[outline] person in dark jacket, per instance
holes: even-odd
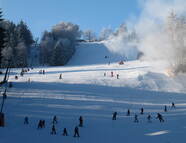
[[[65,127],[63,131],[63,136],[68,136],[67,129]]]
[[[111,71],[111,77],[115,76],[114,75],[113,71],[112,73]]]
[[[16,80],[18,80],[18,76],[16,74],[15,79]]]
[[[43,127],[42,124],[42,120],[39,120],[38,126],[37,129],[39,129]]]
[[[42,120],[42,128],[45,128],[45,120]]]
[[[74,130],[74,137],[80,137],[79,132],[79,128],[76,126]]]
[[[130,116],[130,110],[128,108],[127,112],[127,116]]]
[[[165,104],[164,108],[164,112],[167,112],[167,106]]]
[[[54,125],[52,125],[51,134],[54,135],[52,134],[56,135],[56,129]]]
[[[113,115],[112,120],[116,120],[117,112],[114,112]]]
[[[83,127],[83,117],[81,115],[79,118],[79,127]]]
[[[157,117],[155,118],[159,119],[160,122],[164,122],[163,116],[159,113],[157,113]]]
[[[138,115],[136,113],[134,117],[134,122],[137,123],[139,122],[138,117]]]
[[[144,109],[143,108],[139,109],[141,110],[140,114],[144,114]]]
[[[24,119],[24,124],[29,124],[29,123],[27,115]]]
[[[173,101],[172,104],[171,108],[176,108],[175,105],[175,103]]]
[[[52,123],[55,124],[57,124],[57,117],[56,114],[53,118],[53,119]]]
[[[152,118],[150,114],[147,116],[147,119],[150,124],[152,121],[151,120]]]
[[[59,79],[62,79],[62,74],[60,74]]]
[[[119,74],[117,74],[117,79],[119,79]]]
[[[104,71],[104,76],[106,76],[106,73]]]

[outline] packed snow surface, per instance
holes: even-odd
[[[5,101],[5,105],[3,111],[5,114],[5,127],[0,129],[0,143],[82,143],[150,143],[186,143],[186,138],[185,134],[186,130],[186,90],[185,75],[171,76],[167,72],[168,67],[164,61],[141,61],[137,60],[131,61],[124,61],[123,65],[117,64],[122,60],[127,60],[123,57],[117,56],[109,52],[105,47],[98,43],[84,45],[79,45],[76,53],[68,65],[59,67],[38,67],[33,69],[26,73],[21,78],[20,73],[21,69],[11,69],[9,80],[13,83],[13,87],[8,89],[7,94],[8,98]],[[80,134],[79,138],[73,138],[74,129],[79,123],[79,115],[83,116],[84,122],[84,126],[79,128]],[[55,114],[59,121],[56,127],[57,135],[51,135],[52,119]],[[46,127],[43,129],[37,129],[37,124],[40,119],[46,120]],[[156,118],[158,112],[163,115],[165,122],[161,124]],[[69,136],[62,136],[62,130],[66,126]],[[117,120],[112,121],[112,113],[118,111]],[[29,125],[23,125],[25,115],[29,117]],[[152,117],[152,123],[147,122],[147,116],[150,113]],[[134,123],[134,115],[137,114],[139,119],[139,123]],[[126,116],[127,108],[131,110],[131,116]],[[140,108],[144,107],[144,114],[140,115]],[[172,102],[175,102],[176,109],[170,107]],[[45,74],[39,74],[39,70],[45,70]],[[168,112],[163,111],[165,105],[167,106]],[[4,92],[4,87],[1,87],[1,92]],[[62,79],[59,79],[60,74],[62,74]],[[14,79],[17,74],[18,80]],[[110,75],[113,71],[113,77]],[[3,79],[3,74],[0,78]],[[117,74],[119,75],[117,80]]]

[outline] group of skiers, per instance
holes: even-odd
[[[33,69],[33,67],[29,68],[22,68],[20,74],[21,77],[23,77],[25,73],[26,73]],[[18,80],[18,75],[15,75],[14,79],[15,77],[15,80]]]
[[[111,71],[110,76],[113,77],[114,77],[114,73],[115,72]],[[116,74],[116,78],[119,79],[119,74]],[[106,72],[104,72],[104,76],[106,76]]]
[[[79,128],[77,127],[80,126],[79,127],[83,127],[83,118],[81,115],[79,118],[79,125],[74,128],[74,133],[73,137],[80,137],[79,130]],[[52,120],[52,126],[50,134],[52,135],[56,135],[57,133],[56,129],[56,125],[58,122],[57,116],[54,116]],[[37,129],[40,129],[45,128],[45,120],[39,120],[38,124]],[[24,119],[24,124],[27,125],[29,124],[29,118],[26,116]],[[63,131],[62,135],[64,136],[68,136],[67,128],[64,128]]]
[[[30,71],[30,68],[22,68],[21,73],[20,71],[20,76],[23,76],[25,72],[26,73]],[[19,78],[15,76],[15,79],[17,79]],[[31,69],[33,69],[32,67]]]
[[[163,116],[159,113],[157,113],[157,115],[156,120],[157,118],[160,122],[164,122]],[[134,122],[137,123],[139,122],[138,117],[138,116],[136,113],[134,116]],[[117,112],[114,112],[112,116],[112,120],[116,120]],[[147,116],[147,121],[150,122],[148,123],[153,122],[151,121],[152,117],[150,114]],[[144,113],[144,108],[141,108],[140,110],[140,114],[143,115]],[[175,104],[176,103],[172,102],[171,108],[176,108]],[[131,112],[130,113],[130,109],[128,109],[126,115],[129,116],[130,116]],[[164,112],[167,112],[167,107],[165,104],[164,108]]]
[[[45,70],[41,70],[40,69],[39,74],[43,74],[44,75],[45,74]]]

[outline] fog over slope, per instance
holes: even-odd
[[[134,59],[139,51],[143,53],[142,60],[165,60],[171,65],[169,66],[174,66],[185,65],[186,63],[185,57],[186,53],[186,12],[186,1],[184,0],[142,0],[138,2],[142,11],[138,17],[132,17],[125,21],[125,22],[128,27],[127,31],[120,32],[119,34],[112,35],[106,40],[106,44],[109,49],[114,52],[119,54],[124,55],[130,59]],[[136,31],[138,40],[134,42],[129,42],[126,37],[128,33],[133,30]],[[174,67],[177,68],[179,67]]]

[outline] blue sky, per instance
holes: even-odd
[[[126,20],[135,15],[136,16],[139,14],[140,10],[138,6],[138,0],[0,0],[0,6],[3,10],[4,14],[4,18],[12,21],[16,23],[21,20],[25,21],[28,25],[34,36],[35,37],[40,37],[45,29],[50,30],[52,26],[62,21],[71,22],[79,25],[82,30],[91,29],[97,33],[104,27],[110,27],[114,29]]]

